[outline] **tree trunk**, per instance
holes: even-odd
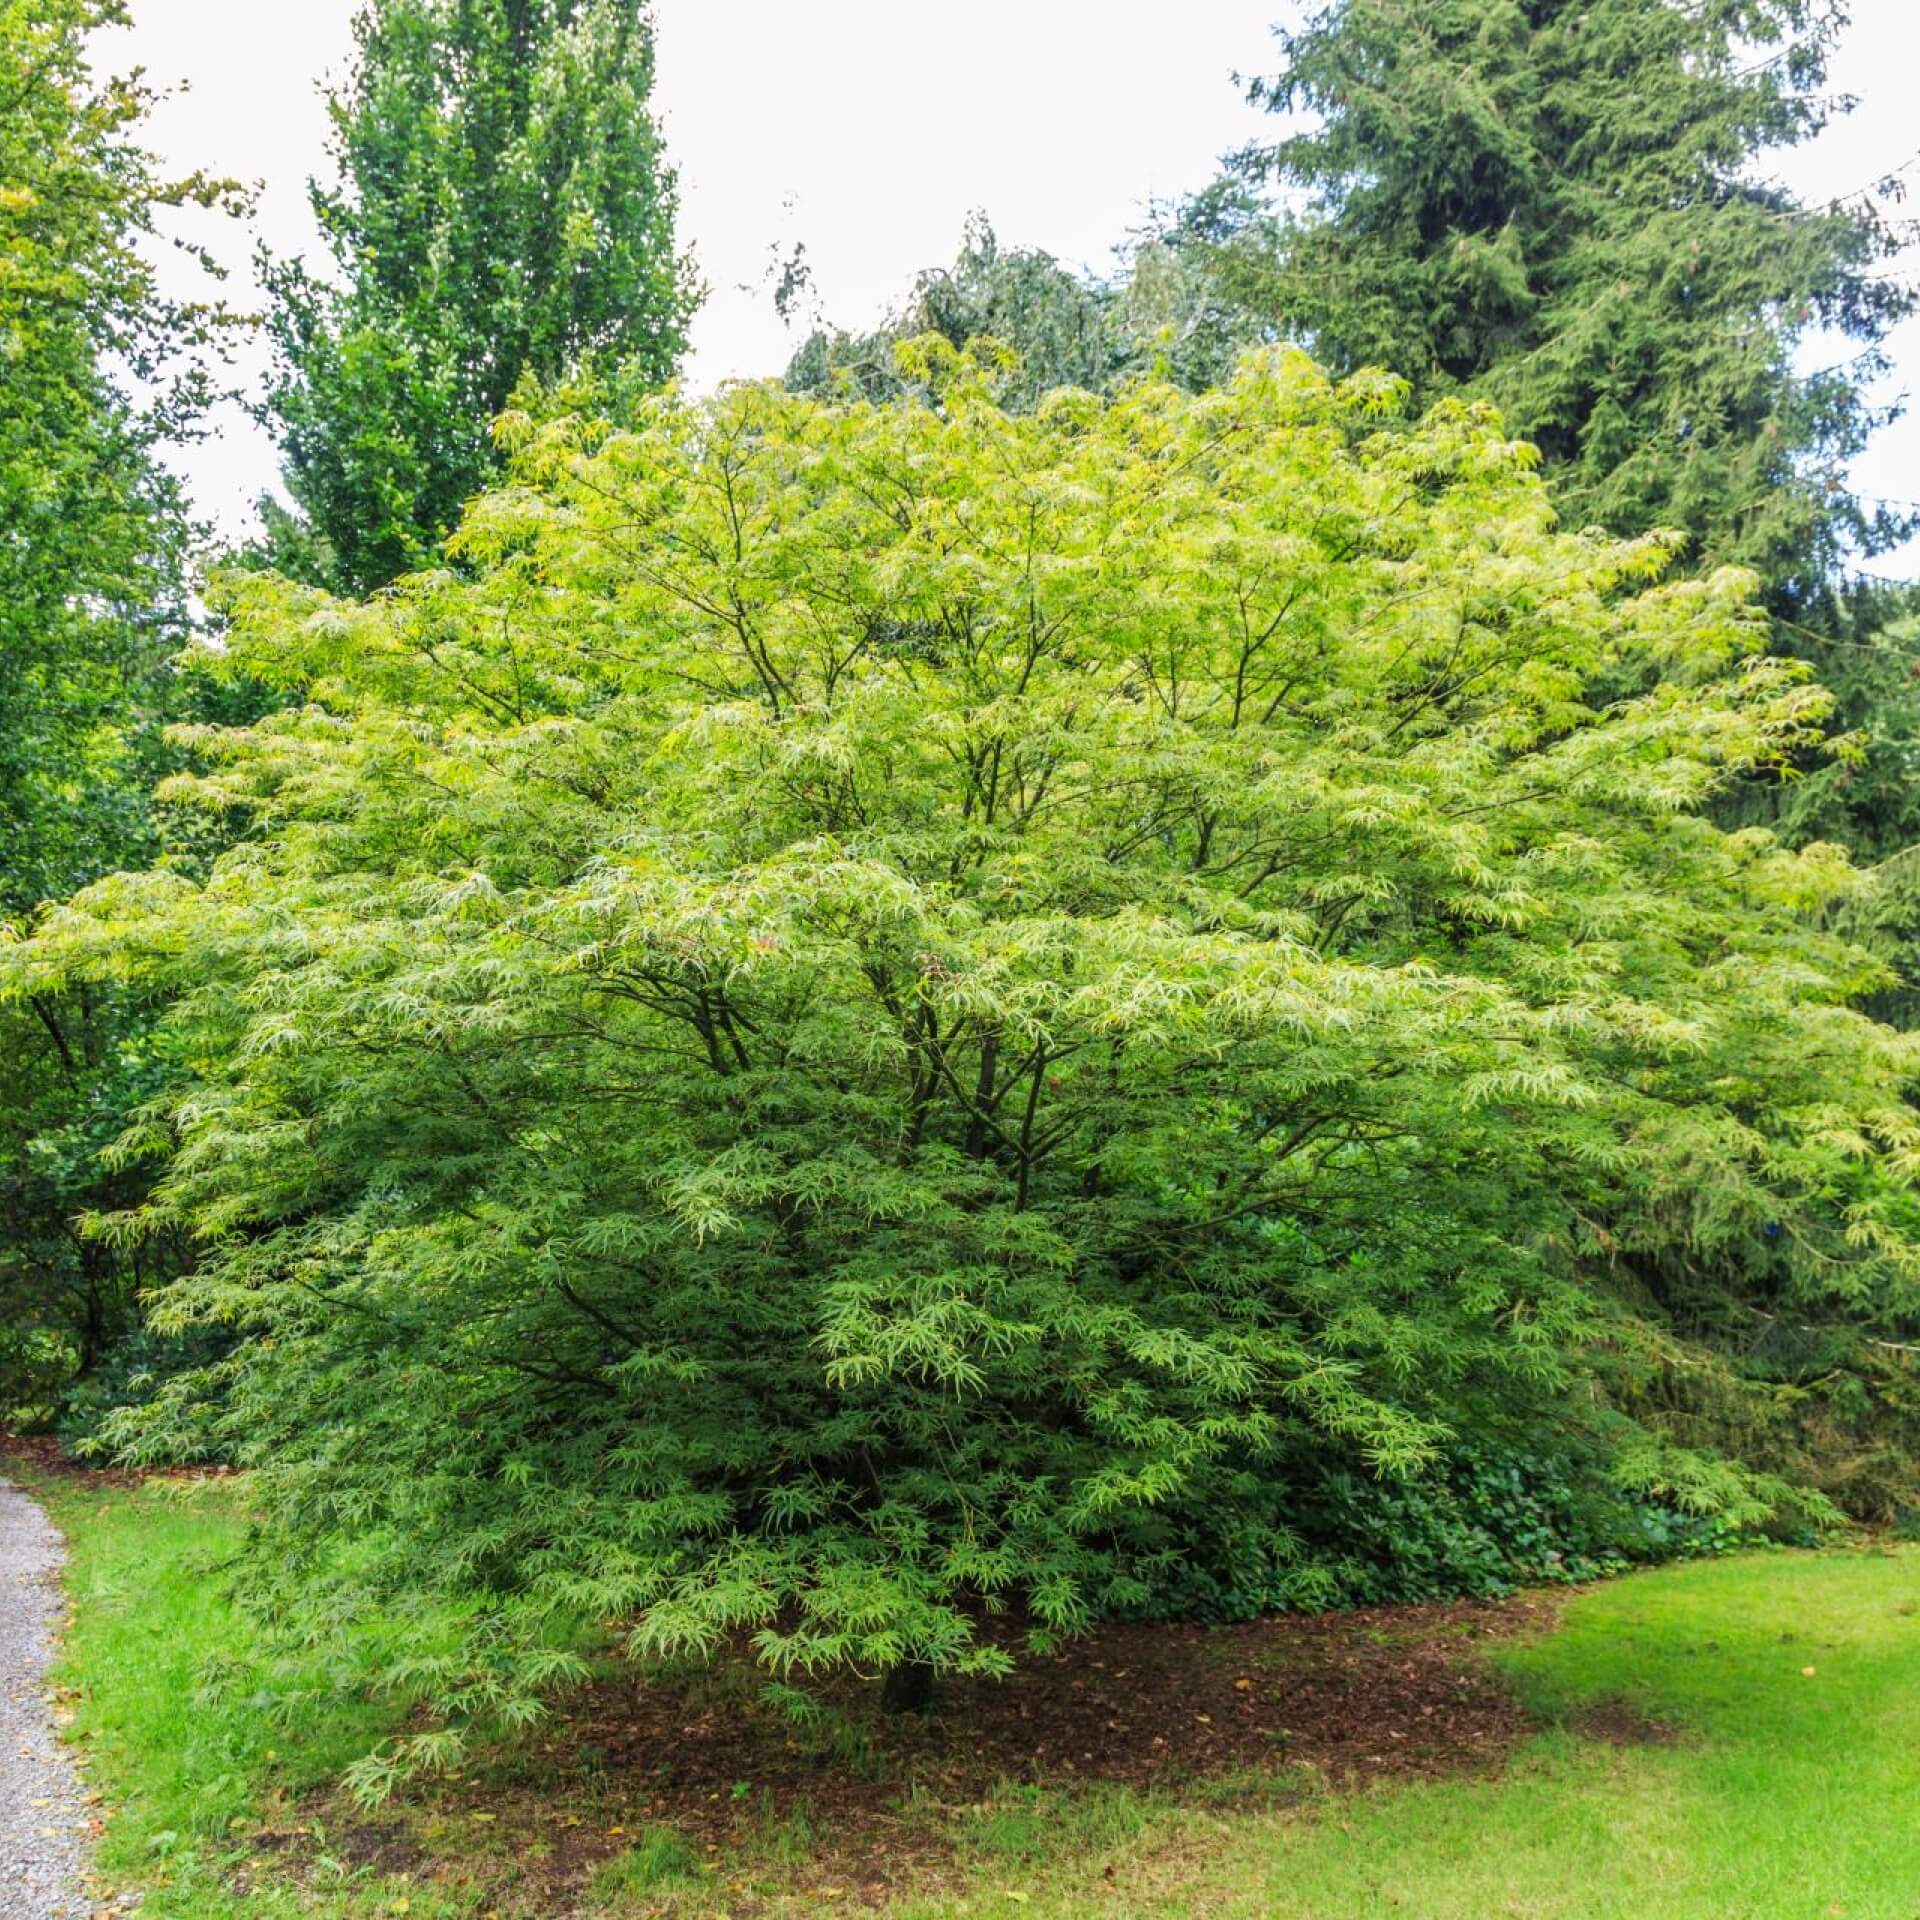
[[[935,1673],[931,1662],[909,1660],[888,1669],[884,1677],[882,1691],[882,1710],[888,1714],[915,1713],[924,1714],[932,1709]]]

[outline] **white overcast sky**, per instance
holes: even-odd
[[[1272,70],[1270,22],[1293,11],[1285,0],[973,0],[961,10],[906,0],[655,0],[659,70],[656,101],[682,189],[681,231],[710,293],[693,326],[692,382],[778,372],[790,348],[764,279],[773,249],[805,242],[820,312],[840,325],[867,325],[896,303],[919,269],[951,258],[969,212],[982,209],[1005,241],[1043,247],[1071,265],[1101,268],[1150,203],[1203,185],[1220,155],[1260,129],[1232,76]],[[236,300],[250,304],[253,234],[277,251],[319,251],[304,196],[307,177],[326,168],[321,81],[344,73],[355,0],[132,0],[134,29],[102,37],[98,58],[118,70],[137,63],[169,94],[150,122],[149,139],[174,170],[202,166],[261,186],[253,230],[222,236]],[[1832,81],[1861,104],[1811,146],[1784,157],[1778,170],[1809,200],[1854,190],[1920,149],[1910,96],[1920,64],[1920,0],[1857,0]],[[201,508],[232,532],[249,524],[251,499],[276,479],[272,445],[237,411],[222,415],[214,437],[180,456]],[[1920,499],[1920,320],[1899,331],[1885,397],[1911,394],[1917,412],[1880,435],[1854,472],[1864,492]],[[1920,574],[1920,551],[1876,562],[1880,570]]]

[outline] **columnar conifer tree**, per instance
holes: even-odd
[[[281,435],[287,481],[305,524],[270,517],[268,555],[275,563],[352,591],[367,591],[432,558],[467,501],[497,472],[490,427],[524,375],[553,378],[589,354],[623,366],[643,386],[667,377],[681,354],[691,295],[674,239],[675,187],[650,109],[654,46],[644,0],[373,0],[356,19],[352,80],[332,104],[338,179],[312,187],[313,205],[333,261],[331,276],[315,276],[299,260],[269,263],[270,328],[280,361],[266,413]]]

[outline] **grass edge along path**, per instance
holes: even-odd
[[[1381,1913],[1419,1920],[1915,1920],[1920,1908],[1920,1756],[1920,1549],[1742,1556],[1639,1574],[1572,1596],[1556,1633],[1493,1654],[1546,1724],[1497,1777],[1384,1788],[1277,1808],[1199,1789],[1183,1800],[1026,1794],[981,1811],[965,1894],[899,1903],[899,1920],[1068,1920],[1113,1915],[1340,1920]],[[99,1860],[108,1885],[146,1890],[148,1920],[353,1920],[394,1913],[420,1920],[513,1920],[557,1908],[515,1906],[494,1881],[434,1883],[434,1864],[460,1872],[462,1836],[449,1835],[444,1859],[384,1874],[346,1859],[290,1882],[255,1842],[263,1819],[295,1817],[303,1799],[380,1734],[374,1710],[332,1710],[305,1729],[277,1730],[242,1696],[197,1693],[192,1679],[242,1628],[219,1595],[217,1569],[243,1527],[230,1484],[115,1485],[16,1471],[68,1534],[71,1619],[60,1672],[95,1782],[113,1810]],[[565,1911],[576,1916],[858,1910],[855,1892],[814,1885],[792,1898],[704,1883],[670,1833],[643,1832]],[[314,1835],[314,1858],[330,1860],[326,1832]]]
[[[225,1654],[251,1637],[222,1592],[221,1564],[238,1546],[245,1524],[230,1482],[187,1475],[136,1482],[121,1476],[47,1471],[34,1460],[8,1453],[0,1466],[44,1507],[66,1538],[66,1621],[52,1679],[106,1826],[96,1845],[95,1878],[103,1899],[138,1891],[145,1920],[358,1920],[358,1916],[405,1912],[420,1920],[457,1920],[476,1911],[471,1903],[442,1902],[401,1884],[359,1884],[328,1894],[265,1880],[251,1838],[271,1806],[327,1781],[379,1737],[381,1722],[373,1712],[337,1707],[291,1739],[254,1706],[203,1683]]]

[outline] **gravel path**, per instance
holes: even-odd
[[[44,1676],[52,1654],[52,1627],[60,1605],[53,1578],[64,1554],[60,1535],[37,1506],[12,1484],[0,1479],[0,1920],[81,1920],[89,1909],[80,1889],[86,1862],[86,1815],[70,1758],[55,1736]]]

